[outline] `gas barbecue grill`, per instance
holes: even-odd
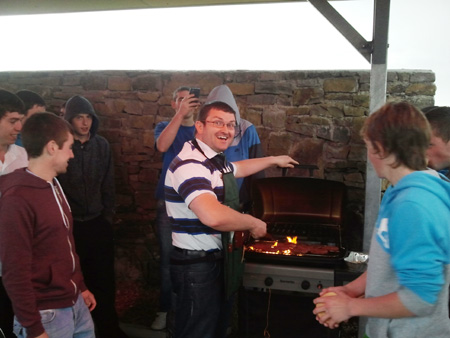
[[[344,212],[346,195],[346,187],[343,183],[313,178],[291,177],[271,177],[256,181],[253,188],[253,215],[267,223],[268,238],[253,241],[246,244],[245,251],[246,264],[240,301],[240,325],[241,337],[264,337],[262,331],[263,325],[269,325],[272,338],[306,337],[334,337],[338,334],[336,330],[328,330],[317,323],[311,311],[313,307],[312,300],[322,289],[349,281],[358,276],[341,273],[346,250],[342,239],[345,228]],[[264,312],[258,316],[257,312],[269,310],[273,319]]]
[[[288,177],[273,177],[256,181],[253,190],[253,215],[266,222],[268,226],[267,230],[272,240],[255,241],[246,246],[246,261],[258,261],[299,265],[328,266],[340,263],[344,256],[345,250],[342,239],[344,207],[346,191],[345,185],[341,182],[332,181],[310,178]]]

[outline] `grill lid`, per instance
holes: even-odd
[[[272,177],[258,180],[255,183],[252,190],[253,208],[253,215],[258,218],[268,223],[303,223],[336,225],[338,226],[342,224],[344,200],[346,189],[345,185],[341,182],[311,178],[293,177]]]

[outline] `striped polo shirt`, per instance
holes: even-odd
[[[208,159],[212,158],[218,154],[204,143],[197,139],[198,143],[205,155],[195,148],[191,140],[185,143],[182,150],[174,159],[170,165],[166,176],[165,185],[165,193],[166,207],[172,228],[172,235],[173,245],[182,249],[211,251],[212,250],[222,249],[221,236],[220,232],[201,223],[195,213],[188,208],[189,204],[197,197],[206,193],[211,194],[216,197],[219,202],[223,204],[224,196],[222,174]],[[232,164],[231,164],[233,172],[236,169]]]

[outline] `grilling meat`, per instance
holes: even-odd
[[[257,241],[247,246],[247,250],[261,253],[274,254],[286,255],[299,256],[307,254],[322,255],[326,255],[330,253],[335,253],[339,252],[339,248],[336,246],[328,245],[295,243],[274,241]]]

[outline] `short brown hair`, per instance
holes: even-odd
[[[435,136],[439,137],[446,143],[450,141],[450,107],[443,106],[441,107],[435,107],[427,112],[426,111],[425,115],[433,131]]]
[[[223,102],[219,101],[214,101],[212,102],[204,105],[200,110],[198,114],[197,120],[203,122],[205,121],[208,116],[210,111],[214,108],[221,111],[228,113],[232,113],[232,114],[236,115],[236,112],[227,104]]]
[[[172,99],[174,102],[177,98],[177,94],[182,91],[190,91],[191,88],[186,86],[181,86],[174,90],[174,92],[172,94]]]
[[[16,112],[22,115],[26,114],[25,113],[25,106],[23,101],[16,95],[6,90],[2,89],[0,89],[0,119],[2,118],[8,113]]]
[[[361,131],[362,137],[369,141],[377,152],[383,150],[388,154],[394,154],[396,161],[393,168],[403,165],[413,170],[421,170],[425,169],[427,164],[426,155],[426,151],[429,145],[431,132],[430,126],[423,113],[412,105],[406,102],[399,103],[388,103],[375,112],[370,115],[366,120]]]
[[[73,130],[71,126],[68,122],[52,113],[44,112],[34,114],[26,120],[21,132],[23,144],[28,154],[29,158],[36,158],[42,155],[43,149],[47,143],[54,140],[60,149],[68,139],[68,133],[73,134]]]

